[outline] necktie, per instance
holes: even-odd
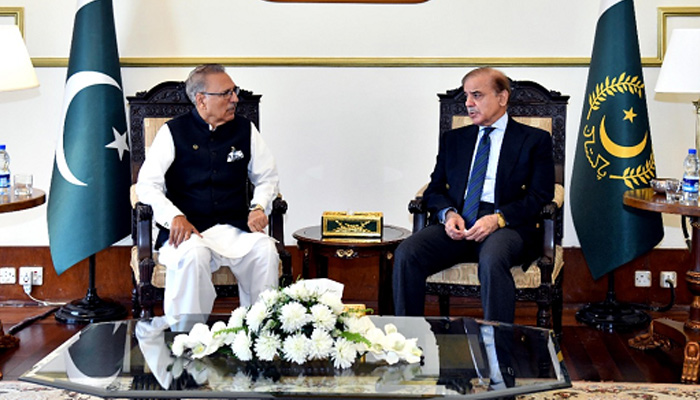
[[[488,164],[490,148],[490,139],[489,135],[495,128],[486,126],[483,130],[483,135],[479,143],[476,151],[476,155],[468,183],[467,191],[464,204],[462,211],[462,215],[467,225],[467,229],[473,226],[477,219],[478,210],[487,168]]]

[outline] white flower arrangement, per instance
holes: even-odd
[[[340,293],[310,280],[302,280],[280,290],[268,290],[261,294],[257,302],[249,307],[239,307],[233,311],[227,323],[219,321],[210,328],[205,324],[196,324],[188,334],[181,334],[175,337],[171,349],[175,356],[196,359],[200,359],[215,353],[233,356],[236,360],[269,362],[281,360],[300,365],[315,360],[331,360],[334,368],[345,369],[351,367],[357,359],[368,352],[389,364],[394,364],[402,360],[409,364],[420,362],[422,352],[416,345],[417,339],[406,339],[393,324],[387,324],[383,330],[376,327],[369,317],[345,312]]]

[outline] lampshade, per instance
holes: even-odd
[[[39,86],[39,82],[24,42],[17,25],[0,25],[0,91],[8,91],[31,88]]]
[[[675,29],[672,33],[669,45],[664,58],[658,80],[654,90],[659,93],[685,93],[700,94],[700,29]]]

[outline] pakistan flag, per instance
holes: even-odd
[[[129,160],[125,108],[121,79],[112,4],[111,0],[79,0],[75,20],[63,103],[61,131],[57,141],[48,205],[48,223],[50,246],[53,263],[58,274],[89,256],[98,252],[127,236],[130,230],[129,178]]]
[[[583,253],[595,280],[652,249],[663,237],[661,214],[634,209],[623,205],[624,191],[649,187],[650,180],[657,175],[652,147],[633,1],[629,0],[603,0],[597,25],[581,121],[577,138],[570,197],[573,220]]]

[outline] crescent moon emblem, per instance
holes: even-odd
[[[82,71],[72,75],[66,83],[61,125],[62,129],[64,128],[67,111],[74,97],[81,91],[91,86],[104,84],[114,86],[120,90],[122,89],[115,80],[106,74],[94,71]],[[63,143],[64,131],[58,137],[55,155],[57,168],[65,180],[77,186],[87,186],[87,184],[76,178],[70,169],[66,161]]]
[[[600,137],[601,143],[608,153],[618,158],[633,158],[640,154],[645,149],[648,138],[648,131],[641,142],[633,146],[623,146],[616,143],[611,140],[608,135],[605,128],[605,116],[603,116],[600,126]]]

